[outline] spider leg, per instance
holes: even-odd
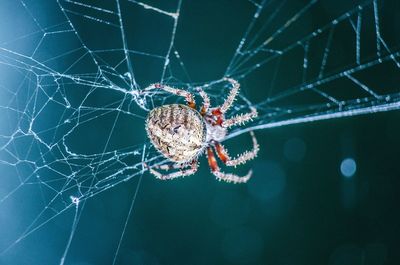
[[[153,84],[145,88],[144,91],[147,91],[155,89],[161,89],[172,94],[184,97],[187,103],[191,108],[195,108],[196,105],[195,104],[194,96],[190,93],[186,91],[181,89],[177,89],[169,86],[157,83],[155,84]]]
[[[169,180],[174,179],[180,177],[188,176],[194,174],[198,169],[198,164],[196,160],[194,160],[190,165],[186,165],[182,166],[181,167],[180,171],[176,171],[168,174],[163,174],[159,172],[152,168],[150,168],[147,166],[149,170],[149,172],[153,174],[157,179],[164,180]],[[189,166],[191,167],[187,169],[185,169],[183,168]]]
[[[236,184],[237,183],[246,183],[250,178],[252,174],[252,173],[251,169],[245,176],[240,176],[233,174],[221,172],[216,160],[213,152],[211,148],[209,146],[207,149],[208,160],[211,170],[212,174],[216,176],[217,180],[221,181],[221,180],[225,181],[229,183],[231,182]]]
[[[258,116],[257,110],[253,107],[251,107],[251,112],[243,114],[240,114],[228,119],[224,120],[221,125],[222,127],[229,128],[236,125],[240,125],[245,123],[245,122],[249,121]]]
[[[153,165],[153,168],[159,169],[167,171],[168,170],[175,169],[179,169],[183,167],[181,166],[183,165],[174,163],[172,164],[167,164],[157,165]]]
[[[203,115],[207,112],[210,106],[210,99],[207,94],[201,87],[197,87],[196,89],[199,93],[203,100],[203,105],[200,112],[201,112],[202,116]]]
[[[215,170],[219,170],[218,164],[215,157],[213,152],[210,146],[209,148],[208,146],[207,150],[207,154],[208,162],[212,172],[217,171]]]
[[[224,78],[224,79],[232,84],[232,89],[230,92],[228,96],[222,105],[222,106],[214,108],[211,113],[215,116],[217,117],[217,119],[214,125],[219,125],[221,126],[224,122],[224,121],[223,117],[226,112],[232,105],[239,91],[240,85],[237,81],[231,78]]]
[[[253,145],[253,149],[250,151],[246,151],[243,153],[239,155],[234,159],[231,159],[228,154],[224,147],[220,143],[216,143],[215,147],[217,154],[222,161],[228,166],[235,166],[246,163],[248,161],[254,159],[257,155],[259,151],[259,146],[256,138],[253,131],[251,131],[250,134],[252,138]]]
[[[228,96],[222,105],[218,108],[222,114],[226,113],[226,112],[232,105],[239,91],[240,85],[237,81],[231,78],[225,78],[223,79],[231,83],[232,87],[232,88],[230,91]]]
[[[226,149],[225,149],[223,145],[218,142],[216,142],[215,145],[215,150],[220,160],[225,164],[227,163],[227,161],[231,160],[231,159]]]

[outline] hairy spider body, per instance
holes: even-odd
[[[204,151],[204,148],[213,143],[221,141],[226,137],[227,129],[221,126],[215,126],[214,124],[216,121],[210,113],[204,114],[205,118],[196,110],[185,105],[181,104],[170,104],[155,108],[149,113],[146,122],[146,131],[153,145],[159,152],[172,161],[180,163],[185,163],[191,161]]]
[[[224,78],[232,84],[232,89],[224,103],[220,106],[214,108],[210,108],[210,101],[208,95],[200,88],[198,88],[199,95],[203,98],[203,105],[199,111],[196,110],[196,106],[193,95],[186,91],[159,84],[155,84],[148,87],[144,90],[159,89],[180,96],[185,97],[188,105],[177,104],[164,105],[153,109],[149,114],[146,121],[146,130],[152,144],[163,156],[170,160],[173,164],[158,165],[148,169],[156,178],[165,180],[194,174],[198,168],[198,158],[202,153],[206,153],[211,171],[219,180],[236,183],[243,183],[248,181],[252,174],[251,170],[244,176],[221,172],[214,154],[214,149],[217,154],[219,159],[228,166],[235,166],[243,164],[257,156],[259,150],[259,146],[253,132],[250,132],[253,144],[253,150],[245,152],[232,160],[221,143],[225,138],[229,127],[243,123],[257,117],[257,112],[253,107],[249,113],[238,115],[232,118],[225,119],[225,113],[232,105],[240,87],[239,83],[233,79],[229,78]],[[163,174],[153,168],[165,170],[176,169],[180,170],[167,174]]]
[[[146,121],[146,131],[153,145],[159,152],[172,161],[180,163],[185,163],[194,159],[204,147],[204,143],[206,140],[206,126],[202,117],[198,111],[185,105],[179,104],[171,104],[155,108],[150,112]]]

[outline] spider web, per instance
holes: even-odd
[[[137,181],[137,188],[114,257],[115,262],[136,197],[144,171],[143,162],[152,164],[165,162],[149,143],[142,129],[147,111],[155,106],[182,100],[158,91],[144,92],[143,88],[152,83],[158,82],[185,89],[194,93],[195,87],[202,86],[210,96],[213,104],[219,104],[229,90],[229,86],[222,79],[227,76],[237,79],[242,85],[241,95],[229,115],[248,112],[250,106],[258,108],[259,117],[245,126],[232,129],[227,140],[249,131],[307,122],[400,109],[399,78],[399,39],[395,33],[400,24],[396,16],[399,6],[395,1],[340,1],[334,5],[327,1],[312,1],[244,0],[232,2],[152,1],[118,0],[114,1],[84,1],[60,0],[49,3],[38,1],[9,1],[1,2],[0,15],[0,173],[0,207],[9,217],[21,214],[15,208],[16,202],[24,201],[31,218],[13,226],[11,218],[1,218],[1,227],[10,227],[10,231],[1,231],[0,246],[1,257],[6,260],[13,248],[66,212],[75,212],[63,250],[58,259],[61,265],[65,261],[87,199],[91,198],[130,180]]]

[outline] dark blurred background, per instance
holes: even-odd
[[[115,264],[151,265],[222,264],[320,265],[371,265],[400,264],[400,215],[398,209],[400,182],[399,154],[400,112],[393,111],[255,131],[261,147],[258,158],[239,169],[224,169],[242,174],[249,168],[254,168],[254,175],[247,185],[235,185],[219,182],[211,175],[205,157],[200,160],[201,167],[197,175],[172,181],[159,181],[147,172],[86,200],[65,263],[75,265],[112,264],[135,191],[138,187],[137,195]],[[190,77],[190,81],[181,67],[171,65],[173,82],[205,82],[222,77],[245,30],[251,21],[255,8],[251,0],[183,1],[173,49],[178,51]],[[86,44],[90,50],[122,48],[119,30],[81,16],[94,11],[67,1],[61,1],[83,42],[76,41],[74,34],[64,33],[45,40],[33,57],[61,73],[80,56],[53,59],[63,51]],[[139,118],[127,115],[116,118],[116,113],[100,116],[75,131],[68,140],[72,151],[83,154],[98,153],[148,142],[144,129],[145,112],[133,106],[131,111],[140,114]],[[0,4],[2,46],[29,55],[39,44],[41,33],[32,39],[29,34],[38,31],[32,17],[43,27],[65,22],[56,1],[5,1]],[[0,264],[59,264],[68,240],[75,211],[73,207],[56,217],[42,216],[44,224],[0,256]],[[120,1],[128,45],[131,50],[163,55],[171,42],[172,19],[128,1]],[[39,189],[44,184],[34,185],[24,184],[0,206],[0,250],[11,246],[45,206],[48,199],[41,200]],[[302,69],[294,64],[281,67],[283,75],[274,90],[269,87],[274,72],[266,67],[244,77],[242,93],[255,103],[264,102],[270,94],[291,87],[289,80]],[[286,40],[299,39],[356,6],[360,1],[321,1],[300,21],[295,22],[296,29]],[[150,56],[131,54],[136,79],[141,87],[160,80],[163,62]],[[398,43],[397,33],[400,25],[392,16],[400,11],[397,0],[381,1],[385,35],[390,43]],[[3,67],[0,71],[4,96],[0,106],[18,104],[12,96],[24,98],[24,88],[17,90],[11,86],[15,82]],[[290,0],[271,25],[270,33],[275,32],[289,18],[300,11],[309,1]],[[24,175],[24,171],[15,172],[8,167],[1,172],[0,199],[19,185],[13,178]],[[243,135],[226,143],[232,155],[251,148],[250,136]],[[335,40],[343,46],[340,51],[333,51],[331,60],[352,57],[356,52],[346,46],[347,39],[355,35],[348,33]],[[67,87],[65,94],[73,105],[79,103],[89,90],[73,84]],[[45,108],[47,115],[37,130],[44,130],[60,118],[54,114],[66,109],[62,105]],[[124,56],[120,50],[96,55],[99,60],[115,66]],[[96,73],[96,65],[84,61],[66,73]],[[121,96],[106,93],[93,96],[87,101],[94,106]],[[177,2],[143,1],[173,13]],[[81,3],[115,10],[115,2],[86,1]],[[382,86],[398,91],[397,76],[392,75]],[[393,72],[367,72],[371,82]],[[0,112],[3,128],[15,123],[13,119]],[[335,62],[330,71],[343,71],[349,64]],[[109,145],[105,147],[115,120],[117,124]],[[127,70],[124,63],[114,69],[122,75]],[[272,1],[267,10],[272,13],[280,4]],[[375,45],[374,38],[363,40],[367,47]],[[27,148],[16,144],[16,153]],[[347,91],[339,90],[338,95],[348,96]],[[47,172],[47,178],[54,177],[55,172]],[[319,51],[318,47],[311,50],[311,56]],[[374,17],[369,12],[364,21]],[[118,23],[112,15],[109,21]],[[284,39],[277,44],[285,46]],[[28,92],[35,88],[26,86]]]

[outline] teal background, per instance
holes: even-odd
[[[201,157],[199,172],[191,177],[163,182],[146,173],[89,198],[80,204],[79,221],[65,264],[83,265],[112,263],[135,191],[140,184],[117,259],[116,264],[158,264],[169,265],[190,264],[355,265],[400,264],[400,215],[398,209],[400,181],[399,156],[399,112],[395,111],[256,131],[261,148],[259,158],[238,169],[224,169],[242,174],[252,167],[255,173],[247,185],[233,185],[219,182],[210,174],[206,159]],[[173,76],[188,83],[212,81],[222,76],[254,11],[248,1],[183,1],[174,47],[178,50],[191,79],[172,61]],[[144,129],[145,112],[134,105],[125,106],[139,117],[111,112],[79,127],[68,139],[70,148],[76,153],[90,154],[127,148],[141,150],[141,145],[148,142]],[[72,207],[51,220],[51,214],[42,217],[46,223],[0,256],[0,264],[59,264],[70,234],[75,211]],[[170,43],[171,19],[147,11],[126,1],[121,1],[128,45],[133,50],[163,54]],[[26,184],[0,206],[0,246],[2,251],[12,244],[45,206],[52,193],[39,190],[37,186]],[[292,34],[282,40],[283,44],[304,35],[356,4],[343,1],[321,1],[317,8],[297,24]],[[91,21],[70,15],[85,44],[93,50],[121,47],[120,33]],[[3,22],[0,26],[2,42],[37,30],[19,2],[5,1],[0,4]],[[274,90],[268,87],[274,72],[264,68],[242,79],[242,93],[255,103],[265,101]],[[135,76],[141,87],[160,80],[162,68],[160,61],[149,56],[131,55]],[[42,62],[80,44],[72,35],[63,34],[42,45],[35,58]],[[34,16],[43,24],[55,25],[62,20],[55,1],[25,1]],[[385,32],[391,47],[397,48],[399,21],[393,15],[400,11],[398,1],[383,1],[387,18]],[[115,109],[123,97],[113,91],[101,91],[93,94],[85,104],[92,106],[110,106]],[[379,69],[366,75],[371,83],[388,75],[378,92],[398,91],[398,74]],[[31,170],[20,168],[17,174],[9,167],[1,171],[1,199],[17,186],[16,175],[25,176]],[[36,123],[37,132],[52,127],[66,108],[54,105]],[[291,87],[291,81],[299,74],[293,57],[293,65],[289,59],[281,78],[276,81],[275,89]],[[66,94],[72,105],[77,106],[88,92],[86,87],[71,84],[66,86]],[[355,53],[344,45],[330,54],[339,62],[330,66],[338,71],[348,65],[345,61]],[[226,143],[232,155],[251,148],[250,136],[243,135]],[[299,11],[308,1],[289,0],[287,9],[273,23],[281,26],[293,10]],[[11,44],[12,49],[23,53],[34,48],[38,40],[33,36],[24,38]],[[2,67],[0,71],[2,83],[13,91],[21,76]],[[353,177],[347,178],[340,173],[340,163],[349,156],[357,162],[357,171]],[[46,63],[61,73],[79,54],[66,58]],[[71,72],[92,73],[98,69],[86,58]],[[67,190],[53,207],[58,211],[65,209],[70,195],[75,195],[74,190]],[[22,103],[12,101],[4,89],[0,107],[10,103],[23,105],[24,89],[15,93]],[[121,61],[122,52],[101,54],[101,59],[111,64]],[[0,112],[1,126],[13,128],[16,118]],[[175,11],[176,2],[145,1],[166,10]],[[14,145],[22,160],[27,144],[21,141]],[[114,2],[89,1],[114,10]],[[115,71],[121,75],[128,70],[122,63]],[[63,6],[83,12],[84,8],[71,7],[63,1]],[[345,97],[352,97],[352,91],[339,91]],[[50,133],[49,138],[63,134],[61,130]],[[54,172],[43,173],[44,178],[54,178]],[[343,43],[352,35],[343,33]],[[141,160],[136,157],[126,163],[135,163]],[[213,94],[213,100],[220,101],[219,94]],[[26,123],[20,122],[17,126],[25,129]],[[161,104],[156,95],[154,105]],[[149,156],[157,153],[150,148]],[[109,134],[116,120],[114,132]],[[111,134],[109,145],[104,145]],[[98,179],[107,177],[99,174]],[[54,83],[47,90],[54,89]],[[34,89],[26,86],[27,91]]]

